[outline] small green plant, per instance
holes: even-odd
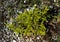
[[[27,36],[34,35],[45,35],[46,33],[46,29],[44,25],[44,21],[48,21],[47,20],[46,18],[48,17],[46,17],[47,13],[47,11],[50,9],[46,6],[42,9],[36,8],[34,5],[34,10],[31,9],[28,11],[25,9],[23,13],[19,13],[19,15],[14,19],[13,20],[12,24],[7,23],[6,26],[7,24],[8,28],[12,30],[18,34],[20,33],[20,35],[24,34],[22,35],[29,35]]]

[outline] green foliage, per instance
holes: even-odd
[[[20,33],[20,35],[24,34],[22,35],[29,35],[27,36],[34,35],[45,35],[46,33],[46,29],[43,23],[45,22],[43,21],[47,21],[46,16],[47,11],[49,10],[47,6],[42,9],[39,9],[34,6],[34,10],[30,9],[29,11],[25,10],[22,14],[21,12],[15,19],[14,18],[12,24],[7,23],[8,27],[8,28],[12,30],[18,34]]]
[[[59,35],[57,41],[58,39],[58,42],[60,41],[60,37]]]

